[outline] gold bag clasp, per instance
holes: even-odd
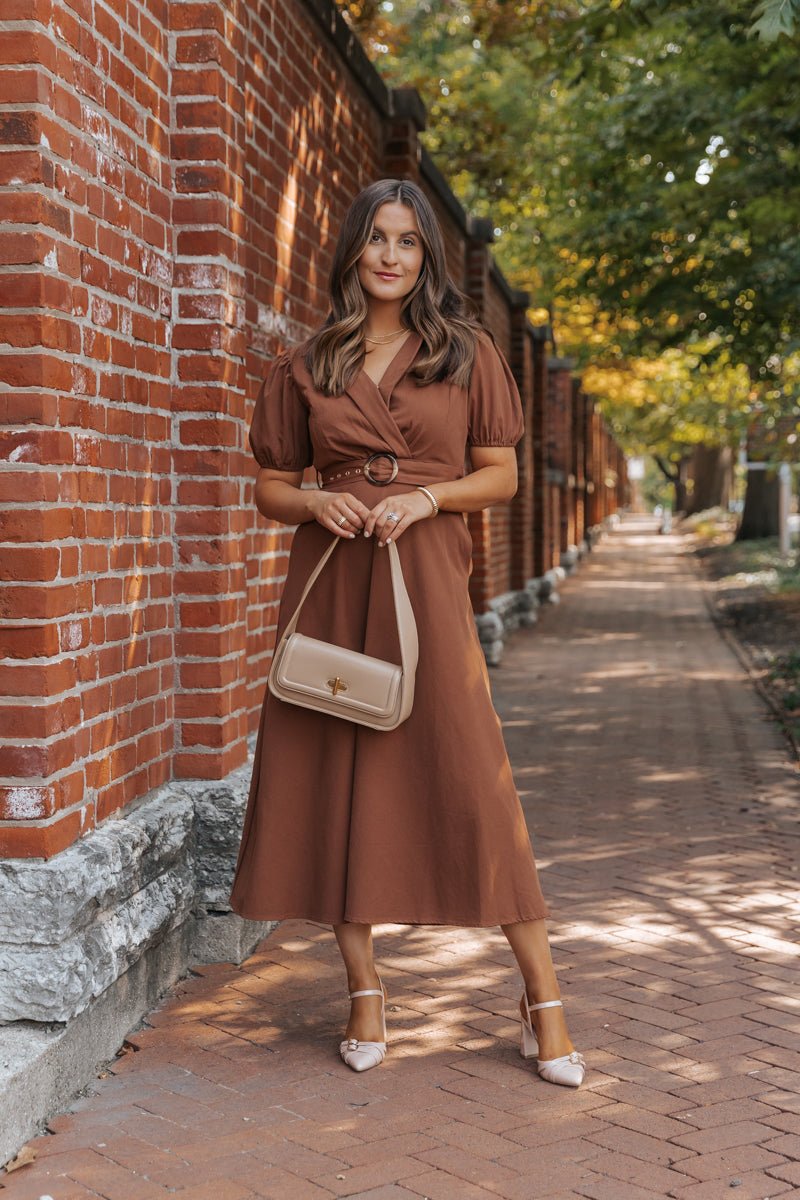
[[[332,689],[332,695],[336,696],[339,692],[348,690],[347,683],[337,676],[335,678],[327,680],[327,686]]]

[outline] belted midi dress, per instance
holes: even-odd
[[[487,926],[548,916],[531,844],[513,777],[468,594],[473,542],[462,512],[440,511],[438,516],[413,523],[396,542],[418,630],[419,656],[412,713],[396,730],[381,731],[287,703],[266,691],[257,739],[251,786],[231,898],[232,909],[250,919],[304,918],[327,924],[345,922]],[[419,386],[410,371],[423,342],[415,332],[406,337],[378,385],[362,370],[343,394],[328,397],[315,388],[299,345],[275,359],[259,393],[250,430],[251,449],[261,467],[296,471],[314,465],[323,486],[353,493],[368,507],[420,484],[461,478],[469,469],[469,446],[515,446],[524,433],[521,400],[510,369],[490,334],[480,331],[469,388],[445,381]],[[388,550],[359,534],[338,546],[311,590],[299,617],[299,632],[400,663]],[[295,609],[307,579],[334,535],[316,521],[301,523],[294,534],[277,623],[276,644]],[[391,484],[377,484],[352,467],[377,452],[395,454],[400,469]],[[374,460],[372,478],[388,478],[389,460]]]

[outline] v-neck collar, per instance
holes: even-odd
[[[393,390],[413,361],[422,343],[422,337],[414,331],[399,349],[386,368],[378,385],[361,368],[346,388],[346,392],[367,419],[386,447],[401,455],[410,455],[411,451],[390,408],[390,401]]]
[[[412,330],[387,365],[379,381],[375,382],[362,367],[360,373],[364,375],[369,383],[376,389],[388,405],[394,388],[413,361],[422,344],[422,337],[416,332]]]

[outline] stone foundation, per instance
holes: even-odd
[[[614,522],[610,517],[605,524],[588,529],[584,539],[577,545],[569,547],[567,551],[562,552],[560,565],[548,571],[542,576],[529,579],[523,589],[506,593],[492,600],[487,611],[474,617],[479,637],[488,665],[495,666],[501,662],[507,635],[514,630],[533,626],[538,620],[538,610],[542,604],[556,604],[560,602],[558,587],[568,575],[573,574],[582,559],[586,556],[608,528],[613,528]]]
[[[64,1106],[94,1078],[101,1064],[111,1058],[129,1032],[193,963],[243,960],[276,923],[247,922],[231,913],[227,900],[237,853],[250,773],[247,765],[220,782],[197,781],[169,785],[150,795],[120,818],[112,818],[52,859],[0,861],[0,1163],[7,1161],[52,1112]]]

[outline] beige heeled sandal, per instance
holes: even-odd
[[[353,1037],[343,1039],[340,1044],[340,1053],[344,1062],[353,1069],[357,1071],[363,1071],[380,1064],[385,1057],[387,1048],[386,1039],[385,1007],[386,995],[384,986],[380,980],[380,989],[369,989],[359,990],[349,993],[350,999],[358,996],[371,995],[378,995],[382,996],[381,1013],[381,1018],[383,1033],[383,1042],[363,1041]]]
[[[562,1086],[579,1087],[584,1080],[586,1064],[583,1055],[574,1050],[568,1054],[551,1060],[541,1060],[537,1058],[537,1070],[539,1075],[548,1082]],[[520,1055],[527,1060],[538,1055],[538,1042],[531,1023],[530,1012],[551,1007],[563,1007],[563,1003],[560,999],[529,1005],[526,990],[521,997],[527,1011],[527,1020],[520,1012],[521,1028]]]

